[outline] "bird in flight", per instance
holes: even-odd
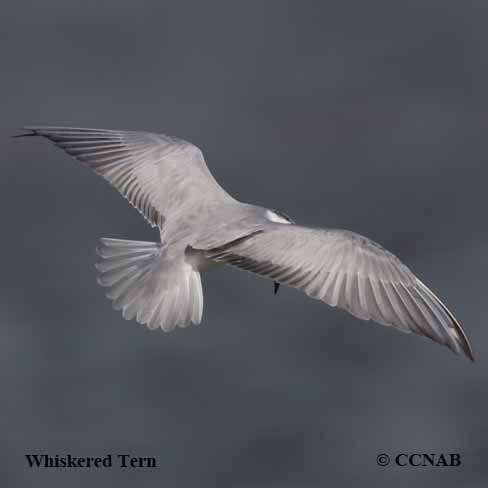
[[[152,329],[160,328],[166,331],[202,322],[203,298],[200,273],[222,262],[273,280],[276,294],[281,283],[301,290],[311,297],[348,311],[354,316],[425,336],[475,360],[466,335],[456,318],[432,291],[423,283],[394,255],[372,240],[346,230],[313,228],[297,225],[286,215],[278,211],[240,202],[229,195],[213,178],[198,147],[181,139],[155,133],[81,128],[32,126],[23,128],[26,132],[15,137],[42,136],[50,140],[106,180],[126,198],[160,234],[160,243],[104,238],[99,239],[97,253],[100,259],[97,265],[99,284],[106,288],[106,295],[127,320],[134,319]]]

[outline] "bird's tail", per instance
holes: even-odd
[[[121,310],[124,318],[128,320],[134,319],[152,329],[160,327],[165,331],[169,331],[178,326],[184,327],[191,323],[200,324],[203,308],[203,296],[200,275],[184,258],[168,256],[167,247],[158,243],[102,238],[98,242],[97,253],[102,259],[96,266],[99,272],[97,283],[107,288],[106,296],[113,301],[114,309]]]

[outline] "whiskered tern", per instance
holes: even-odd
[[[281,283],[303,291],[311,297],[345,310],[357,317],[425,336],[473,359],[473,354],[467,337],[456,318],[432,291],[424,284],[394,255],[372,240],[346,230],[311,228],[297,225],[286,215],[274,210],[239,202],[229,195],[215,180],[208,169],[200,149],[184,140],[156,133],[81,128],[32,126],[23,128],[28,132],[15,137],[44,136],[106,180],[128,200],[160,234],[160,243],[103,238],[98,241],[98,283],[106,289],[106,294],[125,319],[134,319],[152,329],[160,328],[166,331],[202,322],[203,298],[200,273],[219,263],[225,263],[273,280],[275,293]]]

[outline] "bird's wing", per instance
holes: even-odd
[[[375,321],[385,325],[391,325],[405,332],[415,332],[447,346],[457,353],[463,352],[472,360],[473,354],[463,329],[449,310],[399,259],[378,244],[362,236],[348,231],[315,229],[292,225],[270,224],[268,229],[220,247],[205,251],[207,257],[215,261],[227,263],[301,290],[313,298],[321,300],[330,305],[339,307],[362,319]]]
[[[194,145],[183,140],[159,134],[143,132],[60,127],[32,127],[23,128],[29,132],[16,137],[32,135],[44,136],[109,182],[116,189],[154,226],[161,227],[170,212],[177,211],[180,216],[184,215],[186,210],[195,212],[195,205],[203,207],[210,203],[231,198],[216,182],[207,167],[201,151]]]

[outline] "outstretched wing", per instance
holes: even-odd
[[[321,300],[330,305],[339,307],[364,320],[371,319],[383,325],[391,325],[405,332],[415,332],[447,346],[456,353],[463,353],[473,360],[473,353],[463,329],[449,310],[399,259],[378,244],[366,238],[348,231],[315,229],[292,225],[270,224],[268,229],[224,246],[206,251],[207,257],[218,262],[224,262],[301,290],[313,298]]]
[[[210,203],[231,198],[218,184],[208,170],[201,151],[196,146],[183,140],[159,134],[143,132],[60,127],[32,127],[23,128],[29,132],[20,136],[36,135],[46,137],[106,180],[115,188],[154,226],[162,227],[164,221],[172,211],[177,211],[181,217],[187,211],[193,212]]]

